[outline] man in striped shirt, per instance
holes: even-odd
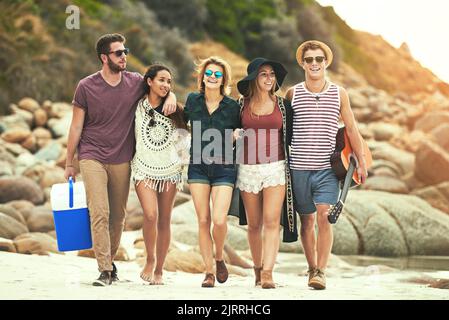
[[[292,87],[287,91],[286,98],[292,102],[293,114],[293,133],[291,147],[290,166],[296,209],[300,215],[301,225],[301,240],[309,267],[308,273],[309,277],[308,285],[316,289],[326,289],[325,271],[331,251],[333,242],[333,236],[332,227],[327,219],[330,206],[337,202],[339,191],[338,180],[331,168],[330,159],[335,147],[335,141],[340,118],[343,122],[359,164],[357,171],[363,184],[366,180],[367,174],[362,143],[346,90],[328,81],[325,77],[326,68],[331,64],[333,57],[331,49],[325,44],[318,41],[312,40],[301,43],[296,53],[296,59],[305,72],[305,81]],[[318,235],[315,239],[315,224],[316,219],[318,223]]]

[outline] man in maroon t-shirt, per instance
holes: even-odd
[[[121,236],[123,230],[130,183],[130,162],[132,158],[135,146],[134,129],[134,118],[137,102],[144,94],[142,85],[143,77],[138,73],[125,71],[127,59],[128,49],[124,47],[125,39],[121,34],[107,34],[100,37],[96,44],[97,55],[102,64],[101,70],[81,80],[76,89],[73,100],[73,115],[68,138],[65,178],[75,178],[76,173],[73,162],[75,152],[77,148],[80,169],[86,191],[88,205],[90,216],[94,250],[101,275],[92,285],[97,286],[109,285],[114,281],[118,280],[116,267],[113,261],[119,247]],[[176,110],[176,100],[172,92],[164,107],[164,113],[169,114]]]

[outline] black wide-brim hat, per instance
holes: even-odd
[[[247,71],[248,75],[237,83],[237,87],[239,92],[245,96],[248,91],[250,81],[254,80],[257,77],[259,68],[263,65],[269,65],[272,67],[275,74],[277,83],[276,84],[275,91],[279,90],[279,89],[283,82],[288,72],[282,64],[278,62],[270,60],[260,57],[258,57],[251,61],[247,67]]]

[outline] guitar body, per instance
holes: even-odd
[[[345,178],[348,171],[350,161],[351,157],[357,160],[350,144],[348,135],[347,135],[345,127],[338,128],[338,131],[336,137],[336,143],[334,152],[331,156],[331,166],[339,181],[343,181]],[[365,160],[367,168],[371,167],[372,161],[372,157],[368,146],[362,138],[362,143],[364,148],[365,156]],[[352,181],[351,186],[358,185],[362,184],[359,177],[356,170],[355,170],[352,177]]]

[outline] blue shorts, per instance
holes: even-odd
[[[337,202],[339,194],[339,182],[335,174],[332,169],[324,169],[322,170],[291,170],[292,184],[295,202],[296,211],[300,214],[311,214],[317,212],[316,205],[319,204],[326,204],[333,205]]]
[[[190,164],[188,168],[188,184],[197,183],[208,184],[212,186],[229,186],[234,187],[236,181],[237,173],[237,169],[235,164]]]

